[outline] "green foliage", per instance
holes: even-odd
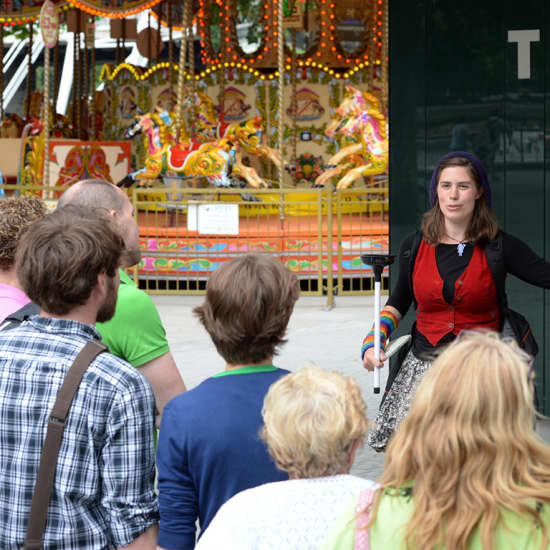
[[[10,36],[14,36],[18,40],[25,40],[30,37],[30,33],[29,24],[25,23],[26,24],[19,24],[14,26],[4,27],[4,37]],[[37,34],[38,30],[38,23],[33,21],[32,25],[33,33],[33,37]]]

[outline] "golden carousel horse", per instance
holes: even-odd
[[[333,138],[338,135],[343,135],[358,142],[344,147],[329,160],[327,169],[316,179],[314,187],[325,186],[331,178],[343,175],[336,184],[338,189],[348,188],[358,177],[378,175],[386,172],[388,164],[388,136],[386,119],[380,110],[380,102],[376,97],[367,92],[361,92],[348,85],[343,103],[335,110],[335,115],[325,131],[327,136]]]
[[[268,146],[262,117],[258,116],[239,122],[226,123],[219,121],[218,113],[213,101],[206,93],[198,91],[195,95],[195,134],[199,141],[206,141],[226,139],[234,143],[238,142],[245,153],[258,157],[265,157],[271,160],[279,170],[282,164],[279,151]],[[252,131],[255,127],[256,131]]]

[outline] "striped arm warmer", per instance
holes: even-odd
[[[385,310],[380,313],[380,341],[381,349],[385,350],[386,345],[391,335],[397,327],[399,322],[395,315],[389,311]],[[364,339],[361,350],[361,358],[363,359],[365,352],[369,349],[374,347],[374,324],[373,327]]]

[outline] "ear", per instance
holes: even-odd
[[[90,300],[93,303],[98,304],[102,303],[106,295],[107,291],[107,279],[105,271],[103,271],[98,274],[95,286],[93,288],[90,296]]]

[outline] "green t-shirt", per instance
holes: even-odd
[[[96,328],[100,332],[103,343],[107,345],[111,353],[127,361],[136,367],[140,366],[167,353],[169,348],[164,327],[157,310],[150,297],[143,291],[139,289],[128,275],[124,271],[119,270],[121,283],[119,287],[115,314],[112,319],[104,323],[97,323]]]
[[[404,548],[404,537],[406,526],[414,511],[413,498],[406,496],[393,496],[386,493],[381,499],[375,522],[369,531],[370,539],[370,546],[372,550],[384,550],[388,549],[397,550]],[[542,539],[540,529],[536,529],[534,522],[524,520],[509,510],[504,510],[503,519],[508,528],[501,525],[495,530],[495,537],[494,548],[500,550],[538,550]],[[355,522],[357,499],[353,499],[342,515],[333,526],[329,535],[322,545],[320,550],[353,550],[355,541]],[[470,540],[469,550],[482,550],[480,529],[476,528]],[[550,507],[546,505],[542,507],[541,516],[547,527],[550,531]],[[545,548],[550,550],[550,543]]]

